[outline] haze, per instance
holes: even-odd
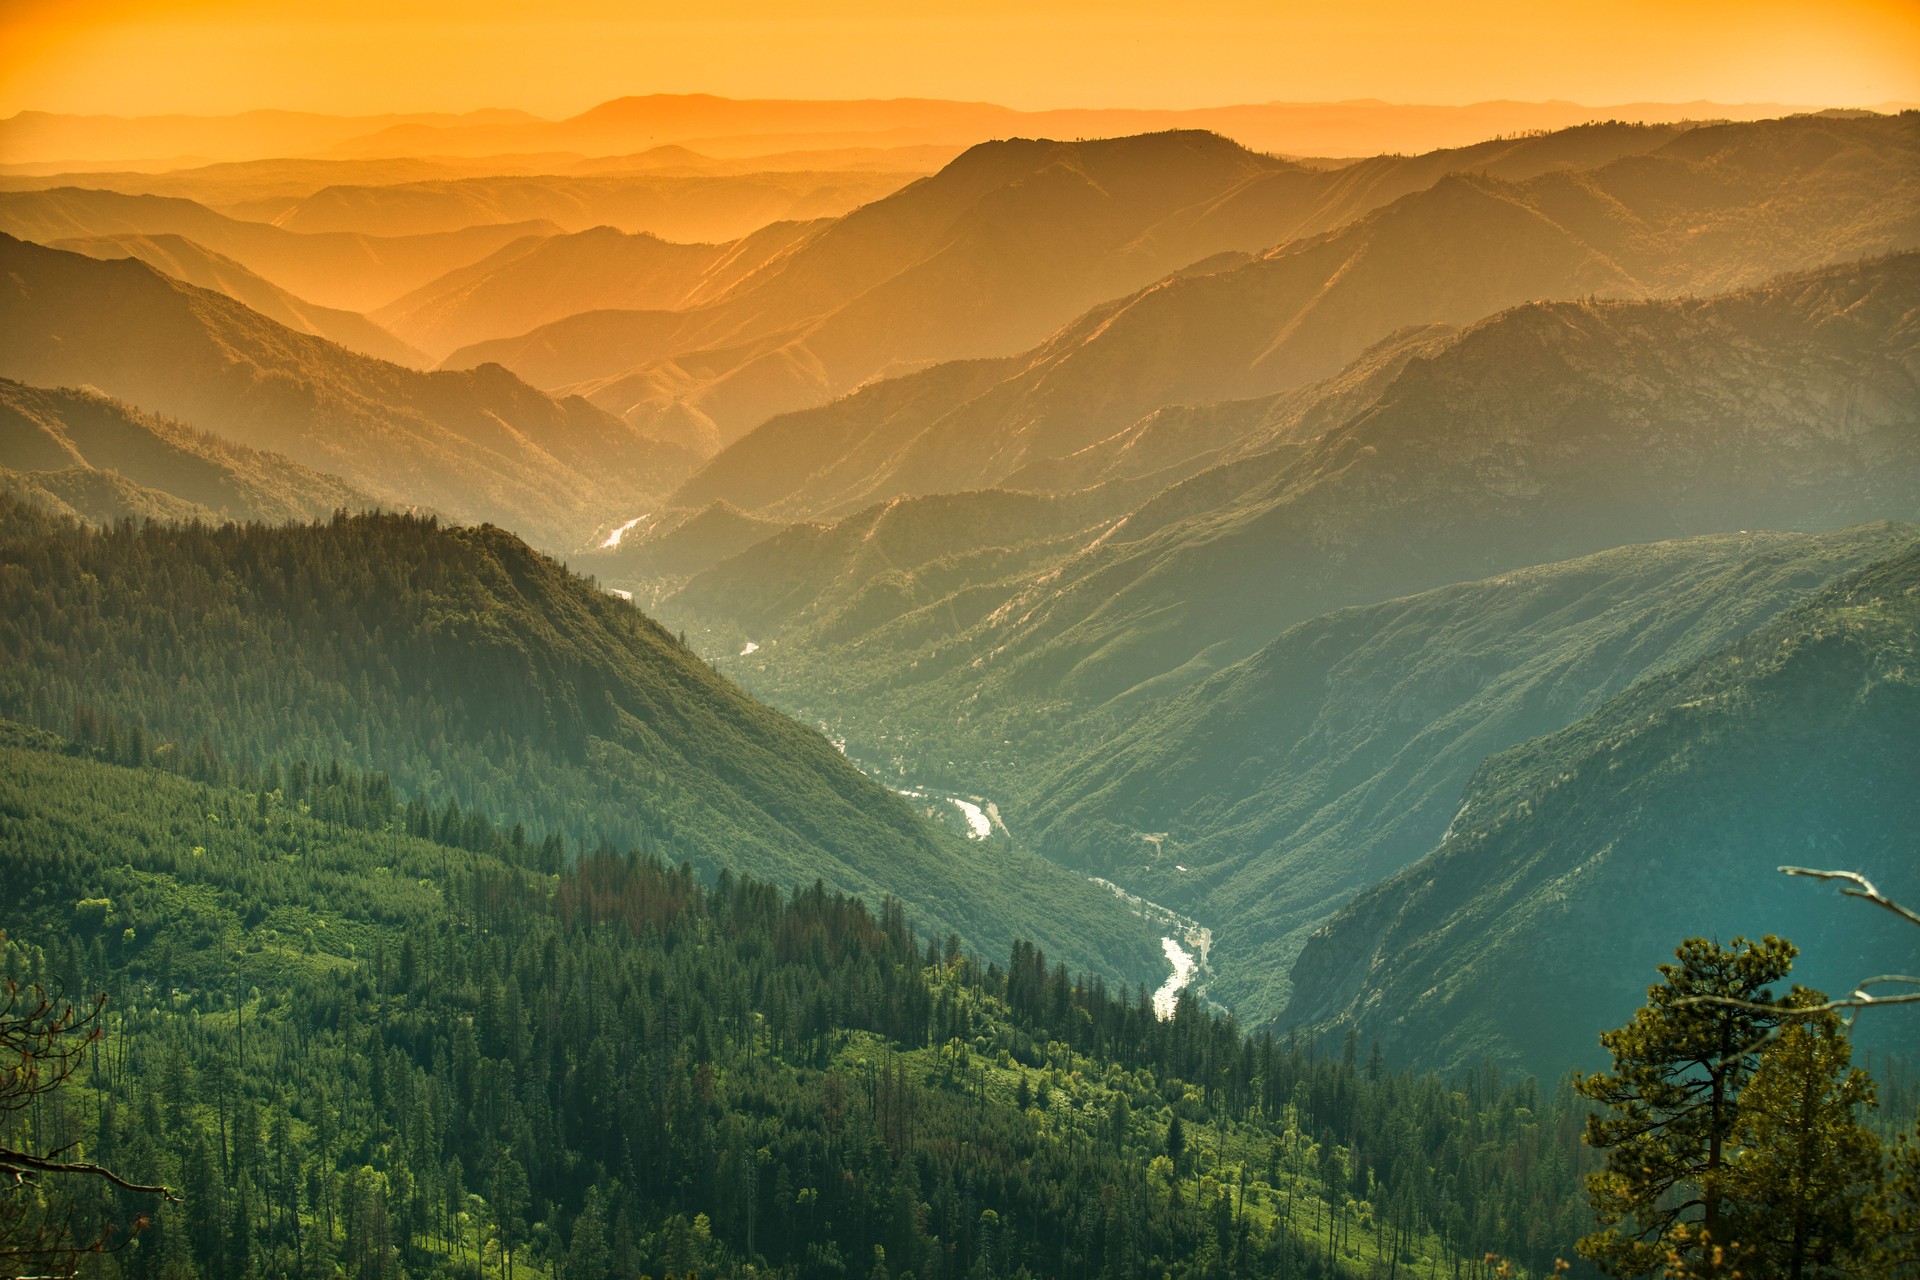
[[[1685,5],[1585,0],[1554,6],[1487,0],[1440,6],[1409,0],[1328,6],[1221,0],[1178,6],[1131,0],[943,0],[907,7],[870,0],[827,0],[804,10],[766,0],[674,5],[583,0],[532,8],[499,0],[304,0],[270,7],[225,0],[11,0],[0,12],[0,116],[28,110],[115,114],[222,113],[265,107],[348,113],[513,106],[560,116],[624,94],[697,91],[736,96],[819,98],[911,96],[989,100],[1027,109],[1067,106],[1189,107],[1251,101],[1385,100],[1453,104],[1499,99],[1872,105],[1920,99],[1920,8],[1900,0],[1842,0],[1821,4],[1721,0]]]

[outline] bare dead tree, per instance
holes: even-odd
[[[90,1183],[177,1202],[180,1198],[165,1187],[140,1184],[96,1163],[70,1157],[77,1143],[48,1150],[32,1150],[23,1113],[67,1084],[82,1064],[87,1049],[102,1037],[101,1015],[108,999],[103,993],[80,1007],[36,985],[22,985],[8,977],[0,987],[0,1272],[11,1275],[74,1276],[83,1257],[121,1247],[149,1221],[140,1216],[121,1232],[110,1222],[97,1226],[86,1225],[73,1191]]]
[[[1758,1004],[1726,997],[1710,996],[1691,997],[1684,1003],[1716,1003],[1754,1011],[1773,1012],[1784,1020],[1801,1020],[1839,1011],[1850,1023],[1860,1010],[1888,1005],[1920,1004],[1920,975],[1882,974],[1859,980],[1846,997],[1802,1004]],[[1884,894],[1868,878],[1858,872],[1785,866],[1777,868],[1783,874],[1840,883],[1843,896],[1856,898],[1881,908],[1910,924],[1920,928],[1920,915]],[[1874,988],[1907,988],[1879,995]]]

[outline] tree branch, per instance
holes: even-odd
[[[0,1171],[11,1171],[16,1182],[25,1181],[28,1174],[83,1174],[101,1177],[124,1190],[137,1193],[159,1195],[172,1203],[182,1203],[182,1197],[163,1185],[149,1185],[134,1183],[102,1166],[83,1162],[63,1162],[12,1150],[0,1150]]]
[[[1822,870],[1793,866],[1779,866],[1778,871],[1791,876],[1804,876],[1823,881],[1842,881],[1847,886],[1841,889],[1842,894],[1862,899],[1889,911],[1913,925],[1920,926],[1920,915],[1885,896],[1864,876],[1856,872],[1841,870]]]

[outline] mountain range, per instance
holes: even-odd
[[[1424,334],[1416,355],[1331,380],[1319,410],[1338,424],[1210,467],[1163,490],[1118,479],[1065,495],[992,491],[897,499],[833,523],[799,523],[689,577],[654,607],[730,650],[751,639],[757,650],[729,667],[774,704],[835,725],[864,758],[891,762],[903,778],[994,796],[1016,838],[1215,928],[1215,993],[1246,1017],[1279,1016],[1304,937],[1348,895],[1406,865],[1438,837],[1467,777],[1485,754],[1562,726],[1636,679],[1730,639],[1911,533],[1882,527],[1824,540],[1733,534],[1635,551],[1609,548],[1737,530],[1831,529],[1864,519],[1920,519],[1920,389],[1913,384],[1920,319],[1920,255],[1900,255],[1697,301],[1532,303],[1452,334]],[[1317,422],[1314,408],[1293,403],[1287,422]]]
[[[319,305],[362,312],[384,304],[453,269],[460,268],[526,235],[558,233],[560,227],[545,221],[475,225],[455,231],[403,236],[372,236],[351,232],[295,233],[266,223],[229,217],[178,197],[124,195],[116,192],[65,188],[42,191],[0,192],[0,233],[44,243],[84,237],[177,235],[235,261],[288,292]]]
[[[339,476],[382,503],[423,504],[461,519],[502,521],[556,548],[582,541],[607,509],[665,489],[692,461],[676,447],[653,441],[580,400],[553,401],[496,367],[456,373],[425,373],[372,359],[277,324],[221,294],[189,286],[133,259],[101,261],[0,236],[0,375],[43,386],[88,386],[129,403]]]
[[[1022,112],[993,104],[930,99],[840,100],[732,99],[708,94],[656,94],[611,100],[560,121],[511,110],[352,117],[281,111],[253,111],[230,116],[90,116],[28,111],[0,121],[0,153],[16,164],[80,159],[178,162],[179,157],[241,160],[264,156],[414,157],[501,157],[521,153],[626,155],[669,143],[726,156],[829,147],[926,144],[967,146],[987,139],[1019,136],[1098,137],[1179,128],[1215,130],[1263,150],[1301,155],[1356,156],[1464,145],[1480,139],[1606,121],[1758,119],[1809,109],[1777,104],[1633,103],[1591,107],[1568,102],[1492,101],[1458,107],[1362,100],[1320,103],[1273,102],[1193,110],[1078,109]]]
[[[1086,710],[1176,671],[1183,682],[1246,655],[1288,626],[1328,610],[1626,543],[1734,528],[1834,527],[1862,519],[1916,515],[1913,353],[1920,293],[1920,254],[1784,278],[1759,289],[1695,301],[1531,303],[1444,338],[1380,376],[1364,361],[1357,384],[1335,378],[1325,391],[1336,425],[1212,467],[1115,512],[1106,487],[1027,501],[1040,523],[982,519],[983,544],[1020,548],[1079,529],[1068,550],[1042,557],[1029,575],[960,574],[969,602],[948,601],[956,586],[916,580],[917,561],[894,556],[862,566],[836,554],[835,525],[802,524],[694,577],[663,606],[767,635],[810,641],[850,591],[890,570],[899,580],[894,608],[867,618],[834,661],[867,654],[884,670],[918,659],[921,679],[936,648],[958,705],[963,687],[1039,694]],[[896,501],[890,522],[947,524],[975,498]],[[921,542],[961,554],[968,542],[931,530]],[[907,637],[890,653],[889,629]]]
[[[254,311],[295,331],[321,337],[358,353],[420,369],[432,362],[421,352],[359,313],[318,306],[288,293],[237,262],[176,234],[141,235],[132,233],[54,240],[48,246],[102,259],[135,258],[180,281],[226,295]]]
[[[823,230],[818,240],[725,298],[682,315],[592,313],[456,352],[449,365],[496,359],[540,386],[576,390],[623,414],[695,413],[713,419],[723,441],[776,410],[816,403],[875,376],[930,361],[1012,353],[1043,338],[1084,308],[1225,253],[1247,253],[1328,230],[1458,170],[1479,170],[1521,178],[1653,149],[1675,138],[1678,128],[1613,125],[1408,157],[1385,157],[1329,171],[1255,156],[1212,134],[1183,133],[1077,143],[1005,142],[976,147],[940,173]]]
[[[1551,171],[1517,182],[1459,171],[1323,235],[1311,235],[1249,257],[1213,258],[1087,312],[1034,348],[995,366],[928,370],[917,385],[876,384],[826,406],[769,421],[707,463],[676,499],[693,507],[721,498],[740,508],[793,518],[840,513],[892,496],[980,487],[1038,474],[1086,450],[1104,448],[1144,416],[1164,406],[1272,395],[1333,374],[1368,349],[1412,325],[1466,324],[1532,298],[1703,296],[1807,267],[1920,246],[1920,114],[1890,119],[1789,121],[1689,130],[1641,155],[1627,155],[1589,171]]]
[[[776,221],[727,244],[682,244],[602,226],[568,235],[523,237],[470,265],[441,276],[374,312],[372,318],[438,356],[499,333],[519,333],[584,312],[641,308],[671,310],[692,307],[722,295],[804,242],[819,226],[810,222]]]

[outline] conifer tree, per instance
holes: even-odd
[[[1872,1208],[1876,1240],[1871,1255],[1872,1273],[1907,1278],[1920,1276],[1920,1118],[1909,1132],[1900,1135],[1886,1164],[1881,1185]]]
[[[1768,934],[1755,944],[1737,936],[1727,948],[1705,938],[1689,938],[1676,949],[1676,962],[1660,966],[1662,981],[1649,988],[1649,1001],[1626,1026],[1602,1034],[1601,1043],[1613,1054],[1614,1071],[1578,1077],[1574,1087],[1607,1109],[1588,1117],[1586,1143],[1606,1154],[1605,1168],[1589,1177],[1589,1196],[1599,1229],[1579,1241],[1580,1252],[1612,1275],[1647,1275],[1666,1262],[1671,1248],[1684,1236],[1689,1256],[1706,1257],[1726,1240],[1724,1182],[1741,1090],[1752,1074],[1760,1048],[1780,1022],[1768,985],[1786,977],[1796,952],[1791,943]]]
[[[1846,1025],[1830,1010],[1788,1021],[1764,1052],[1739,1101],[1734,1138],[1739,1148],[1726,1177],[1728,1245],[1744,1271],[1793,1279],[1855,1274],[1867,1241],[1866,1214],[1879,1164],[1879,1142],[1858,1118],[1859,1109],[1873,1105],[1876,1087],[1866,1072],[1850,1066],[1851,1050]],[[1826,1002],[1822,994],[1797,988],[1790,1003],[1808,1007]]]

